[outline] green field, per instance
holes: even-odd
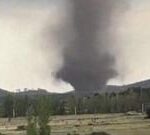
[[[110,134],[111,135],[150,135],[150,120],[143,118],[146,116],[142,114],[133,113],[131,114],[106,114],[86,115],[81,115],[73,116],[75,115],[63,116],[53,116],[50,121],[52,135],[67,135],[67,133],[71,133],[71,134],[75,133],[79,133],[81,135],[87,135],[95,131],[104,131]],[[26,125],[26,119],[24,118],[15,118],[10,121],[12,122],[8,122],[8,120],[1,117],[0,122],[0,133],[2,133],[8,135],[24,135],[27,133],[24,131],[17,131],[17,126],[24,125]]]

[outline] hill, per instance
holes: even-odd
[[[110,85],[105,86],[101,91],[93,92],[86,91],[86,93],[82,92],[81,95],[83,94],[84,96],[84,94],[87,95],[91,95],[93,93],[105,93],[105,92],[109,93],[114,92],[116,93],[124,91],[130,88],[134,88],[138,87],[143,88],[150,88],[150,80],[144,80],[146,81],[142,81],[134,83],[127,85],[122,86]],[[75,91],[73,91],[66,93],[61,94],[57,93],[51,93],[46,90],[42,89],[37,89],[39,90],[28,90],[14,93],[17,95],[23,96],[27,95],[28,96],[46,95],[52,95],[67,96],[76,94],[73,92]],[[9,91],[2,89],[0,89],[0,97],[2,97],[10,93]]]
[[[0,96],[4,96],[9,93],[7,90],[1,89],[0,90]]]
[[[104,92],[102,93],[107,92],[109,93],[114,92],[118,92],[125,91],[130,88],[134,88],[138,87],[143,88],[150,88],[150,79],[148,80],[146,80],[134,83],[122,86],[111,85],[107,85],[107,86],[103,88],[101,92]]]

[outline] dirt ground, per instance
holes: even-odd
[[[67,135],[67,133],[74,134],[74,133],[78,133],[81,135],[87,135],[93,132],[103,131],[108,133],[111,135],[150,135],[150,120],[144,118],[145,116],[146,115],[135,113],[131,113],[127,114],[107,114],[79,115],[73,116],[75,115],[63,116],[52,116],[50,122],[52,135]],[[26,135],[26,131],[18,131],[16,130],[18,126],[22,125],[26,125],[26,119],[24,118],[15,118],[10,121],[12,122],[8,122],[8,119],[5,119],[1,118],[0,121],[0,133],[2,133],[6,135]]]

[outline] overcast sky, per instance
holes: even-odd
[[[46,32],[47,25],[52,32],[58,26],[65,20],[65,5],[62,0],[42,0],[0,0],[0,87],[13,91],[19,88],[44,88],[56,92],[62,92],[74,89],[70,85],[63,82],[58,82],[53,78],[53,74],[59,67],[61,63],[60,60],[59,50],[55,46],[57,42],[53,34],[49,33],[48,35],[49,37],[47,41]],[[150,78],[150,12],[150,0],[130,0],[130,6],[126,12],[122,16],[117,23],[116,29],[118,38],[116,45],[118,49],[117,63],[116,67],[119,73],[118,77],[113,79],[108,83],[115,84],[126,84]],[[51,53],[45,52],[43,48],[48,43],[51,49]]]

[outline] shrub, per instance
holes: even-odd
[[[36,117],[32,116],[29,116],[28,119],[27,131],[27,135],[37,135],[37,126]]]
[[[88,126],[93,126],[93,123],[88,123]]]
[[[0,135],[4,135],[6,134],[0,133]]]
[[[37,135],[37,131],[35,125],[33,123],[31,124],[27,127],[27,135]]]
[[[17,127],[18,132],[19,131],[26,130],[26,126],[22,125],[18,126]]]
[[[43,97],[39,97],[38,100],[36,107],[30,110],[29,109],[28,116],[28,120],[27,131],[27,135],[49,135],[51,134],[51,130],[49,125],[47,124],[49,124],[50,110],[49,99],[45,97],[41,96]]]
[[[110,135],[108,133],[104,132],[94,132],[90,135]]]
[[[50,126],[49,125],[45,125],[42,127],[40,127],[39,134],[40,135],[50,135]]]
[[[76,133],[73,134],[67,133],[67,135],[80,135]]]
[[[149,107],[146,111],[147,117],[148,118],[150,118],[150,109]]]

